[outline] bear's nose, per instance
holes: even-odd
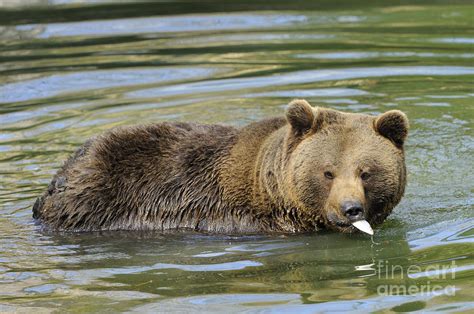
[[[345,216],[352,222],[365,219],[364,218],[364,211],[363,207],[361,203],[357,201],[347,201],[341,204],[341,210],[344,216]]]

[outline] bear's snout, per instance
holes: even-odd
[[[347,217],[350,222],[354,222],[360,220],[364,220],[365,218],[365,213],[364,209],[362,205],[359,201],[349,200],[351,201],[345,201],[341,203],[340,208],[341,211],[344,216]]]

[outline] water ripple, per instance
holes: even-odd
[[[255,77],[249,78],[241,78],[218,80],[211,80],[202,82],[179,84],[171,86],[141,90],[127,93],[127,97],[159,97],[177,95],[183,95],[195,93],[209,93],[216,92],[233,91],[251,88],[256,88],[271,87],[295,84],[363,78],[372,78],[402,76],[441,76],[470,75],[474,75],[474,67],[450,66],[413,66],[409,67],[379,67],[336,69],[329,69],[300,71],[268,76]]]
[[[135,18],[94,21],[61,23],[47,24],[43,30],[38,34],[38,38],[60,37],[67,36],[104,36],[136,34],[180,32],[218,31],[227,30],[233,30],[253,28],[265,28],[305,22],[307,18],[303,15],[273,14],[228,14],[224,15],[211,15],[187,16],[185,19],[180,16],[172,17],[157,17]],[[17,26],[17,30],[24,31],[37,29],[38,25],[32,24]]]
[[[188,68],[164,68],[152,69],[148,68],[138,69],[126,69],[106,70],[88,71],[63,74],[57,74],[36,79],[7,84],[0,87],[0,102],[17,102],[35,99],[55,96],[62,93],[73,92],[79,92],[87,90],[124,86],[124,82],[133,82],[133,85],[157,83],[161,83],[178,80],[192,79],[201,77],[205,77],[215,73],[214,69],[198,67]]]

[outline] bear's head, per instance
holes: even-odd
[[[351,223],[360,220],[367,220],[372,226],[382,223],[400,201],[406,185],[406,172],[403,147],[408,131],[408,120],[405,114],[397,110],[392,110],[377,116],[341,112],[334,110],[310,106],[305,100],[294,100],[289,104],[286,115],[289,125],[286,143],[287,148],[286,161],[286,183],[291,201],[306,219],[314,219],[317,225],[342,232],[351,232],[355,230]]]

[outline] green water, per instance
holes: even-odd
[[[381,312],[431,311],[454,312],[474,312],[474,136],[473,132],[474,108],[474,6],[467,1],[395,1],[343,1],[336,6],[333,1],[163,1],[152,3],[50,1],[0,2],[0,197],[0,312],[218,312]],[[282,237],[231,237],[196,234],[149,234],[126,232],[98,234],[43,234],[31,218],[31,206],[65,158],[89,137],[118,125],[174,120],[241,125],[283,112],[285,104],[297,96],[317,105],[348,111],[375,114],[395,108],[403,110],[410,117],[411,129],[407,145],[408,187],[404,199],[374,237],[328,233]]]

